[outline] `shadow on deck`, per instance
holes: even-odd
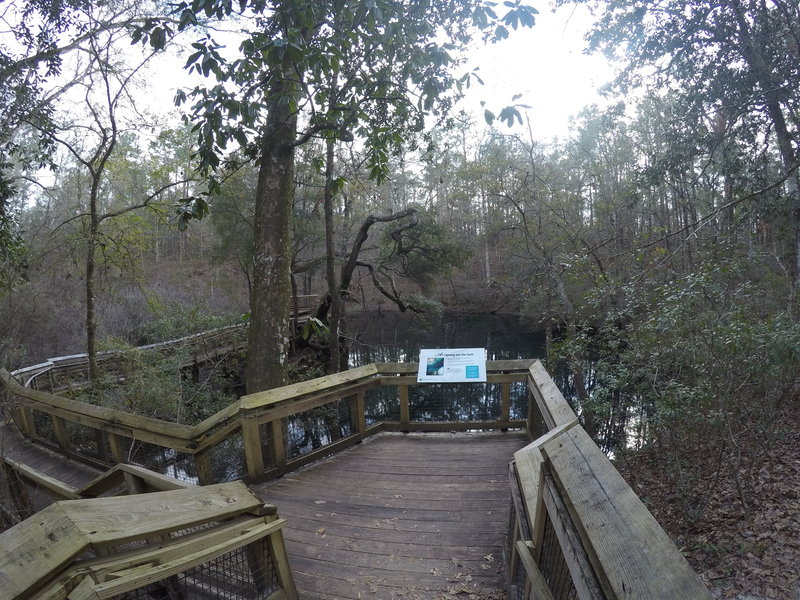
[[[505,597],[506,583],[504,556],[509,520],[510,495],[508,470],[513,454],[527,443],[527,437],[520,433],[453,434],[383,434],[313,466],[252,488],[264,501],[279,505],[282,516],[289,520],[284,533],[295,580],[302,599],[432,599],[475,596],[485,599]]]

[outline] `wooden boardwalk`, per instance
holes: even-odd
[[[254,491],[266,502],[278,505],[279,514],[290,522],[284,532],[293,572],[302,599],[430,600],[468,598],[491,600],[506,598],[504,551],[509,524],[510,495],[508,465],[515,451],[527,444],[527,436],[519,433],[480,433],[472,434],[382,434],[338,455],[280,479],[253,486]]]
[[[507,590],[504,557],[509,521],[510,496],[508,466],[514,452],[528,443],[526,434],[507,433],[411,434],[380,434],[330,458],[275,480],[249,487],[265,502],[277,505],[279,515],[289,521],[284,533],[294,577],[303,600],[368,599],[380,600],[505,599]],[[0,441],[4,455],[74,487],[82,487],[100,472],[22,439],[11,426],[0,427]],[[39,495],[36,510],[50,503]]]
[[[0,428],[0,455],[21,463],[45,475],[74,488],[79,488],[87,484],[100,475],[102,471],[70,459],[58,453],[23,438],[18,431],[16,427],[10,424],[2,424]],[[43,489],[34,489],[32,499],[35,510],[41,510],[57,499],[54,495]],[[5,489],[4,482],[5,473],[0,470],[0,490]]]

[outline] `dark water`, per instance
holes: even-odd
[[[531,358],[545,358],[545,337],[514,315],[480,315],[460,313],[448,313],[420,316],[405,313],[383,312],[361,312],[347,315],[346,331],[354,340],[350,343],[349,363],[352,367],[378,362],[418,362],[420,348],[487,348],[487,360],[497,360]]]

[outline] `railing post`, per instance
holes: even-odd
[[[528,405],[527,409],[526,426],[527,431],[531,439],[535,439],[534,418],[534,408],[536,405],[536,400],[532,391],[529,384],[527,386]]]
[[[409,388],[406,384],[398,386],[399,396],[400,420],[401,424],[410,424],[409,395]]]
[[[501,406],[500,419],[501,423],[508,423],[510,420],[510,382],[503,382],[501,385]],[[507,428],[504,428],[503,431],[507,431]]]
[[[194,455],[194,460],[198,475],[198,480],[200,485],[209,485],[217,482],[214,479],[213,469],[211,463],[209,450],[205,450]]]
[[[514,585],[515,576],[517,571],[519,558],[516,544],[520,537],[519,531],[520,529],[520,518],[513,501],[511,504],[511,517],[510,521],[511,529],[510,534],[508,568],[507,572],[509,585]]]
[[[275,467],[280,467],[285,465],[287,461],[286,443],[284,433],[283,418],[274,419],[269,423],[270,431],[269,447],[271,456]]]
[[[12,411],[16,412],[17,417],[15,420],[19,428],[24,435],[33,437],[36,434],[32,411],[29,407],[18,404],[12,408]]]
[[[113,463],[118,464],[128,464],[128,459],[127,454],[130,444],[126,444],[124,437],[114,433],[108,432],[107,437]],[[123,475],[129,493],[141,493],[145,491],[140,479],[125,471]]]
[[[127,457],[127,453],[129,446],[125,444],[123,436],[113,433],[108,433],[108,440],[112,458],[115,463],[120,464],[124,464],[128,462]]]
[[[299,597],[295,584],[288,558],[288,554],[283,537],[282,532],[279,530],[269,536],[269,549],[271,556],[272,562],[276,571],[278,581],[285,594],[286,600],[297,600]]]
[[[250,478],[257,478],[263,474],[265,470],[260,432],[260,426],[258,420],[253,417],[248,417],[246,414],[241,417],[241,426],[245,456],[248,474]]]
[[[361,391],[351,397],[350,408],[350,412],[351,434],[362,433],[366,430],[366,426],[365,403],[364,392]]]
[[[62,418],[52,415],[51,420],[53,425],[55,438],[59,446],[63,450],[68,451],[70,448],[69,440],[64,422]]]

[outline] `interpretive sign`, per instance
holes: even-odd
[[[457,348],[453,349],[421,349],[420,354],[418,376],[417,382],[440,383],[467,382],[486,382],[486,350],[482,348]]]

